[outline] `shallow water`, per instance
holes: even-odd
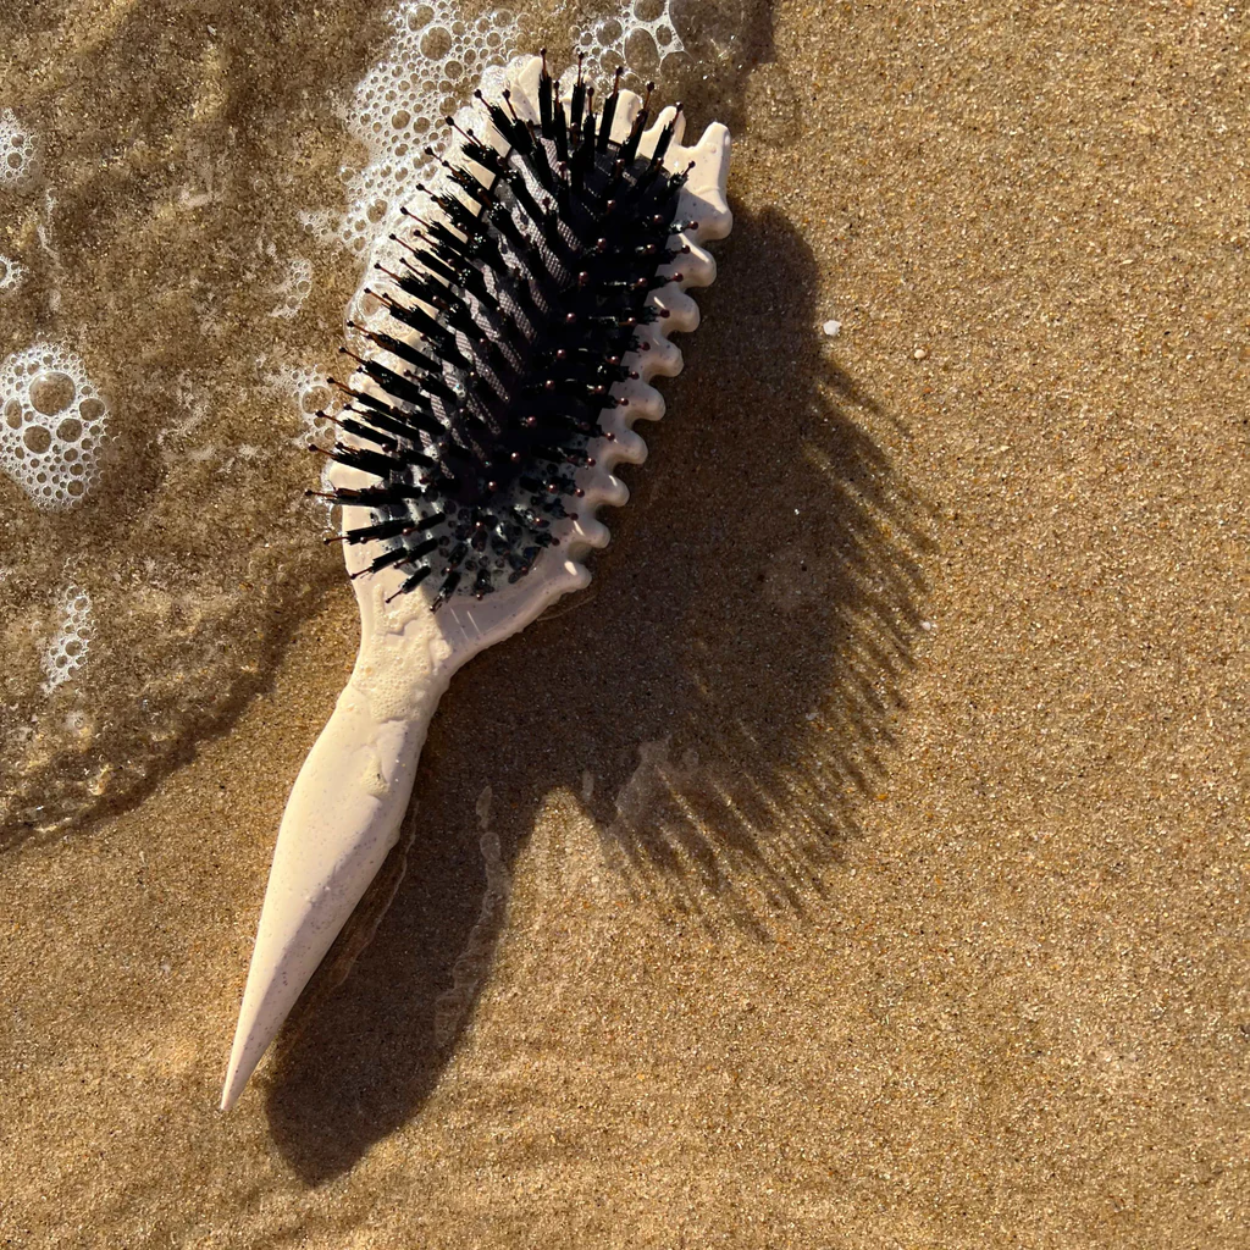
[[[1,1231],[16,1245],[697,1245],[1238,1245],[1250,1198],[1243,1164],[1246,647],[1245,23],[1233,9],[1202,3],[1126,8],[662,1],[551,6],[156,3],[15,3],[0,11],[0,208],[1,840]],[[564,65],[576,42],[683,100],[693,127],[719,118],[734,130],[734,227],[660,424],[588,592],[460,673],[432,728],[406,838],[282,1048],[229,1119],[214,1111],[282,801],[355,655],[355,607],[315,499],[320,462],[305,449],[368,257],[444,113],[463,104],[483,67],[545,42]]]
[[[199,6],[10,9],[3,31],[10,54],[2,87],[10,152],[19,158],[3,186],[6,272],[0,389],[9,432],[4,461],[6,641],[3,828],[7,839],[79,825],[139,799],[207,733],[223,729],[266,680],[296,620],[342,579],[315,539],[328,520],[323,508],[300,497],[317,479],[307,450],[352,293],[430,162],[422,149],[443,142],[443,116],[465,104],[482,71],[521,51],[543,17],[444,4],[345,5],[312,12],[271,4],[236,20]],[[694,19],[656,4],[653,19],[586,13],[588,70],[620,54],[642,74],[661,70],[674,85],[696,76],[680,35]],[[77,640],[73,671],[55,656],[70,592],[90,603],[90,635]],[[745,35],[746,15],[732,14],[688,37],[691,46],[730,55]],[[56,432],[106,396],[98,424],[67,443]],[[39,408],[27,394],[52,380],[66,389]]]

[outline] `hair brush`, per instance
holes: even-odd
[[[700,244],[728,235],[733,221],[724,196],[731,141],[724,125],[711,125],[695,147],[684,147],[680,104],[650,121],[650,99],[619,88],[620,70],[599,110],[580,68],[565,100],[543,57],[514,61],[500,101],[478,100],[483,126],[458,128],[426,221],[411,215],[403,260],[370,292],[382,309],[369,327],[353,326],[365,343],[345,392],[327,479],[342,515],[340,536],[362,620],[360,651],[346,688],[297,777],[282,819],[221,1102],[228,1111],[399,836],[430,719],[454,672],[478,652],[524,628],[559,597],[591,580],[581,558],[610,539],[594,510],[626,503],[628,491],[611,471],[618,462],[641,463],[647,451],[633,424],[661,417],[665,404],[650,380],[679,372],[683,359],[666,335],[696,329],[699,309],[683,290],[712,282],[716,265]]]

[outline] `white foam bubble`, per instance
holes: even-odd
[[[70,583],[61,594],[58,601],[59,627],[49,642],[42,657],[41,666],[45,674],[42,690],[49,694],[70,679],[85,664],[93,628],[92,603],[89,594],[80,587]]]
[[[310,261],[305,258],[297,256],[290,261],[287,276],[273,288],[275,294],[279,297],[279,301],[269,315],[276,318],[291,319],[297,315],[311,292],[313,267]]]
[[[26,491],[38,508],[57,511],[77,506],[97,481],[96,457],[107,427],[108,407],[88,378],[83,360],[67,348],[49,343],[38,343],[0,362],[0,468]]]
[[[331,421],[318,415],[330,401],[332,392],[326,381],[326,371],[322,368],[306,365],[294,366],[287,365],[278,367],[262,375],[262,384],[265,388],[290,400],[294,405],[300,419],[300,431],[290,440],[292,445],[304,449],[313,444],[327,446],[334,441],[334,428]],[[328,500],[316,498],[310,501],[321,525],[327,523],[333,505]],[[330,465],[328,459],[322,468],[321,489],[328,492],[331,488],[328,476]],[[257,363],[262,369],[265,361],[262,357]]]
[[[0,296],[9,295],[19,287],[24,277],[24,267],[16,260],[0,254]]]
[[[37,162],[37,146],[34,134],[21,124],[11,109],[0,110],[0,188],[19,188],[31,181],[35,173]]]
[[[297,212],[298,221],[320,242],[330,244],[340,241],[337,228],[338,216],[332,209],[320,209],[314,210],[302,209]]]
[[[288,398],[293,402],[301,419],[301,431],[292,442],[305,447],[311,438],[329,431],[332,425],[326,420],[318,418],[317,414],[331,399],[331,389],[327,383],[325,369],[307,365],[284,365],[263,373],[261,381],[265,388]],[[256,363],[263,367],[263,358]]]
[[[625,0],[617,11],[601,18],[580,32],[577,48],[585,53],[584,70],[591,78],[606,82],[619,65],[644,74],[656,70],[664,57],[685,51],[685,46],[677,32],[671,13],[672,0]]]
[[[350,129],[370,150],[369,164],[357,174],[345,170],[349,205],[340,227],[341,240],[363,256],[378,236],[384,237],[398,216],[398,207],[412,198],[416,182],[428,178],[435,167],[424,151],[427,144],[442,149],[446,133],[443,118],[455,112],[485,69],[503,66],[513,53],[518,29],[515,17],[501,10],[466,21],[454,0],[432,0],[428,3],[403,0],[391,16],[393,34],[382,59],[359,84],[346,117]]]

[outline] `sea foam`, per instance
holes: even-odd
[[[59,626],[47,645],[43,655],[41,665],[45,675],[43,689],[48,695],[67,681],[85,664],[92,632],[92,604],[89,594],[81,587],[71,584],[60,595],[58,603]]]
[[[62,510],[78,506],[97,482],[97,453],[106,431],[108,408],[89,378],[83,360],[64,346],[39,342],[6,358],[0,365],[0,469],[25,490],[37,507],[47,510]]]
[[[21,124],[11,109],[0,110],[0,188],[11,189],[21,188],[33,180],[37,167],[38,150],[34,134]]]

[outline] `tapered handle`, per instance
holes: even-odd
[[[398,839],[430,720],[447,682],[431,674],[407,704],[404,715],[380,720],[368,692],[357,683],[359,665],[298,775],[282,819],[221,1102],[223,1111],[231,1108],[301,993]]]

